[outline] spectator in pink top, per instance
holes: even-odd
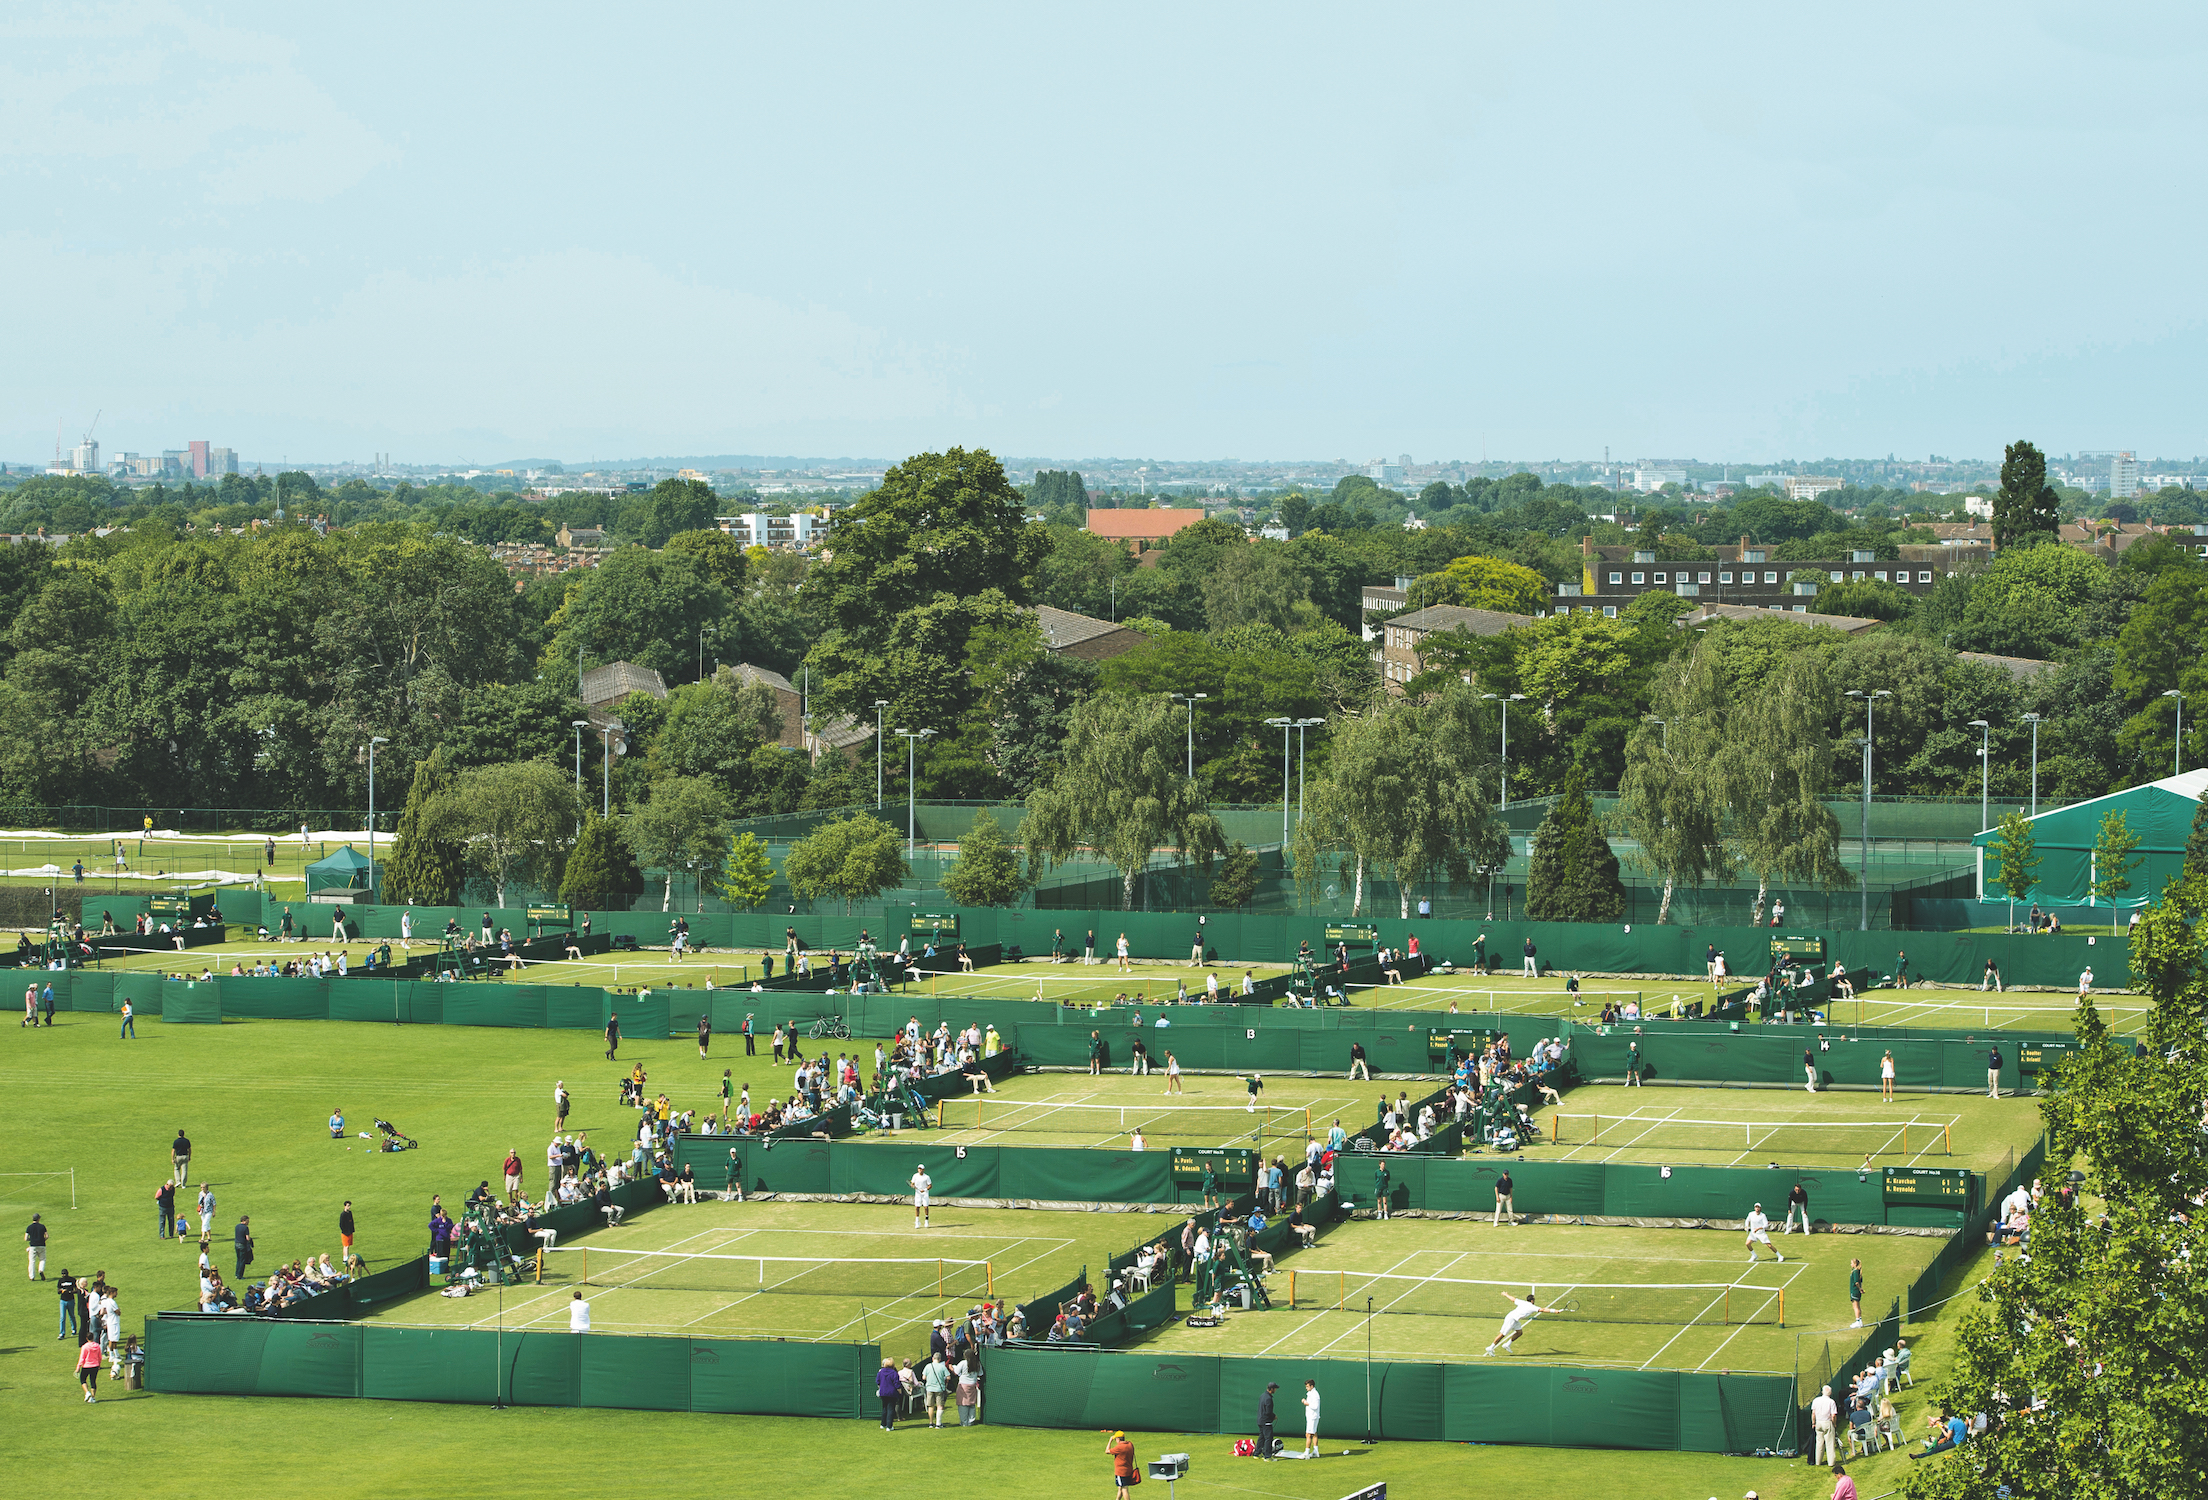
[[[1832,1500],[1858,1500],[1857,1489],[1853,1481],[1846,1473],[1843,1465],[1835,1463],[1832,1469],[1835,1479],[1835,1487]]]

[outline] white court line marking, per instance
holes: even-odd
[[[1693,1320],[1681,1325],[1677,1332],[1653,1353],[1639,1368],[1650,1369],[1661,1356],[1689,1330],[1701,1325]],[[1733,1290],[1743,1290],[1743,1277],[1754,1273],[1754,1263],[1752,1259],[1749,1270],[1733,1278]],[[1712,1307],[1721,1307],[1728,1293],[1720,1293],[1704,1311],[1705,1315]],[[1749,1288],[1749,1290],[1765,1290],[1762,1288]]]
[[[1423,1255],[1444,1254],[1452,1253],[1444,1250],[1419,1250],[1412,1253],[1390,1266],[1387,1272],[1379,1274],[1397,1274],[1400,1268]],[[1304,1332],[1305,1327],[1297,1327],[1259,1352],[1259,1357],[1270,1353],[1282,1344]],[[1317,1309],[1321,1313],[1340,1309]],[[1456,1254],[1455,1259],[1462,1259],[1463,1252]]]
[[[1746,1320],[1742,1320],[1711,1352],[1700,1365],[1696,1367],[1698,1371],[1708,1368],[1731,1342],[1735,1338],[1751,1324]],[[1800,1268],[1787,1278],[1786,1287],[1790,1290],[1794,1283],[1808,1268],[1806,1261],[1798,1263]],[[1763,1308],[1771,1305],[1768,1299],[1755,1310],[1759,1313]]]
[[[1325,1357],[1326,1352],[1353,1335],[1357,1330],[1354,1322],[1343,1334],[1337,1336],[1306,1357],[1315,1358]],[[1454,1253],[1449,1261],[1440,1271],[1451,1270],[1472,1251]],[[1411,1295],[1418,1288],[1416,1282],[1390,1301],[1390,1305]],[[1438,1277],[1440,1272],[1429,1273],[1428,1280]],[[1388,1310],[1383,1306],[1374,1310],[1375,1314]],[[1446,1254],[1450,1252],[1426,1252]],[[1350,1309],[1338,1309],[1344,1311],[1354,1311]]]

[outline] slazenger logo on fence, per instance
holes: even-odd
[[[1186,1367],[1176,1364],[1161,1364],[1153,1368],[1153,1379],[1161,1381],[1181,1381],[1188,1378]]]
[[[1595,1380],[1580,1375],[1566,1379],[1563,1388],[1565,1394],[1584,1396],[1597,1394],[1599,1389],[1598,1384]]]
[[[338,1338],[334,1330],[324,1329],[316,1329],[310,1332],[308,1343],[312,1344],[324,1342],[337,1342]]]
[[[1723,1041],[1713,1041],[1705,1044],[1705,1051],[1713,1055],[1722,1054],[1728,1051],[1728,1044]]]
[[[706,1344],[696,1343],[693,1347],[693,1365],[717,1365],[720,1361],[719,1352]]]

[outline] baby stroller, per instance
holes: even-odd
[[[392,1123],[378,1117],[373,1122],[381,1136],[377,1149],[387,1152],[418,1149],[418,1141],[404,1135]]]

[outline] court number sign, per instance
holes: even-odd
[[[1254,1181],[1258,1163],[1257,1152],[1244,1148],[1173,1148],[1170,1153],[1170,1171],[1175,1181],[1200,1182],[1207,1167],[1222,1181]]]

